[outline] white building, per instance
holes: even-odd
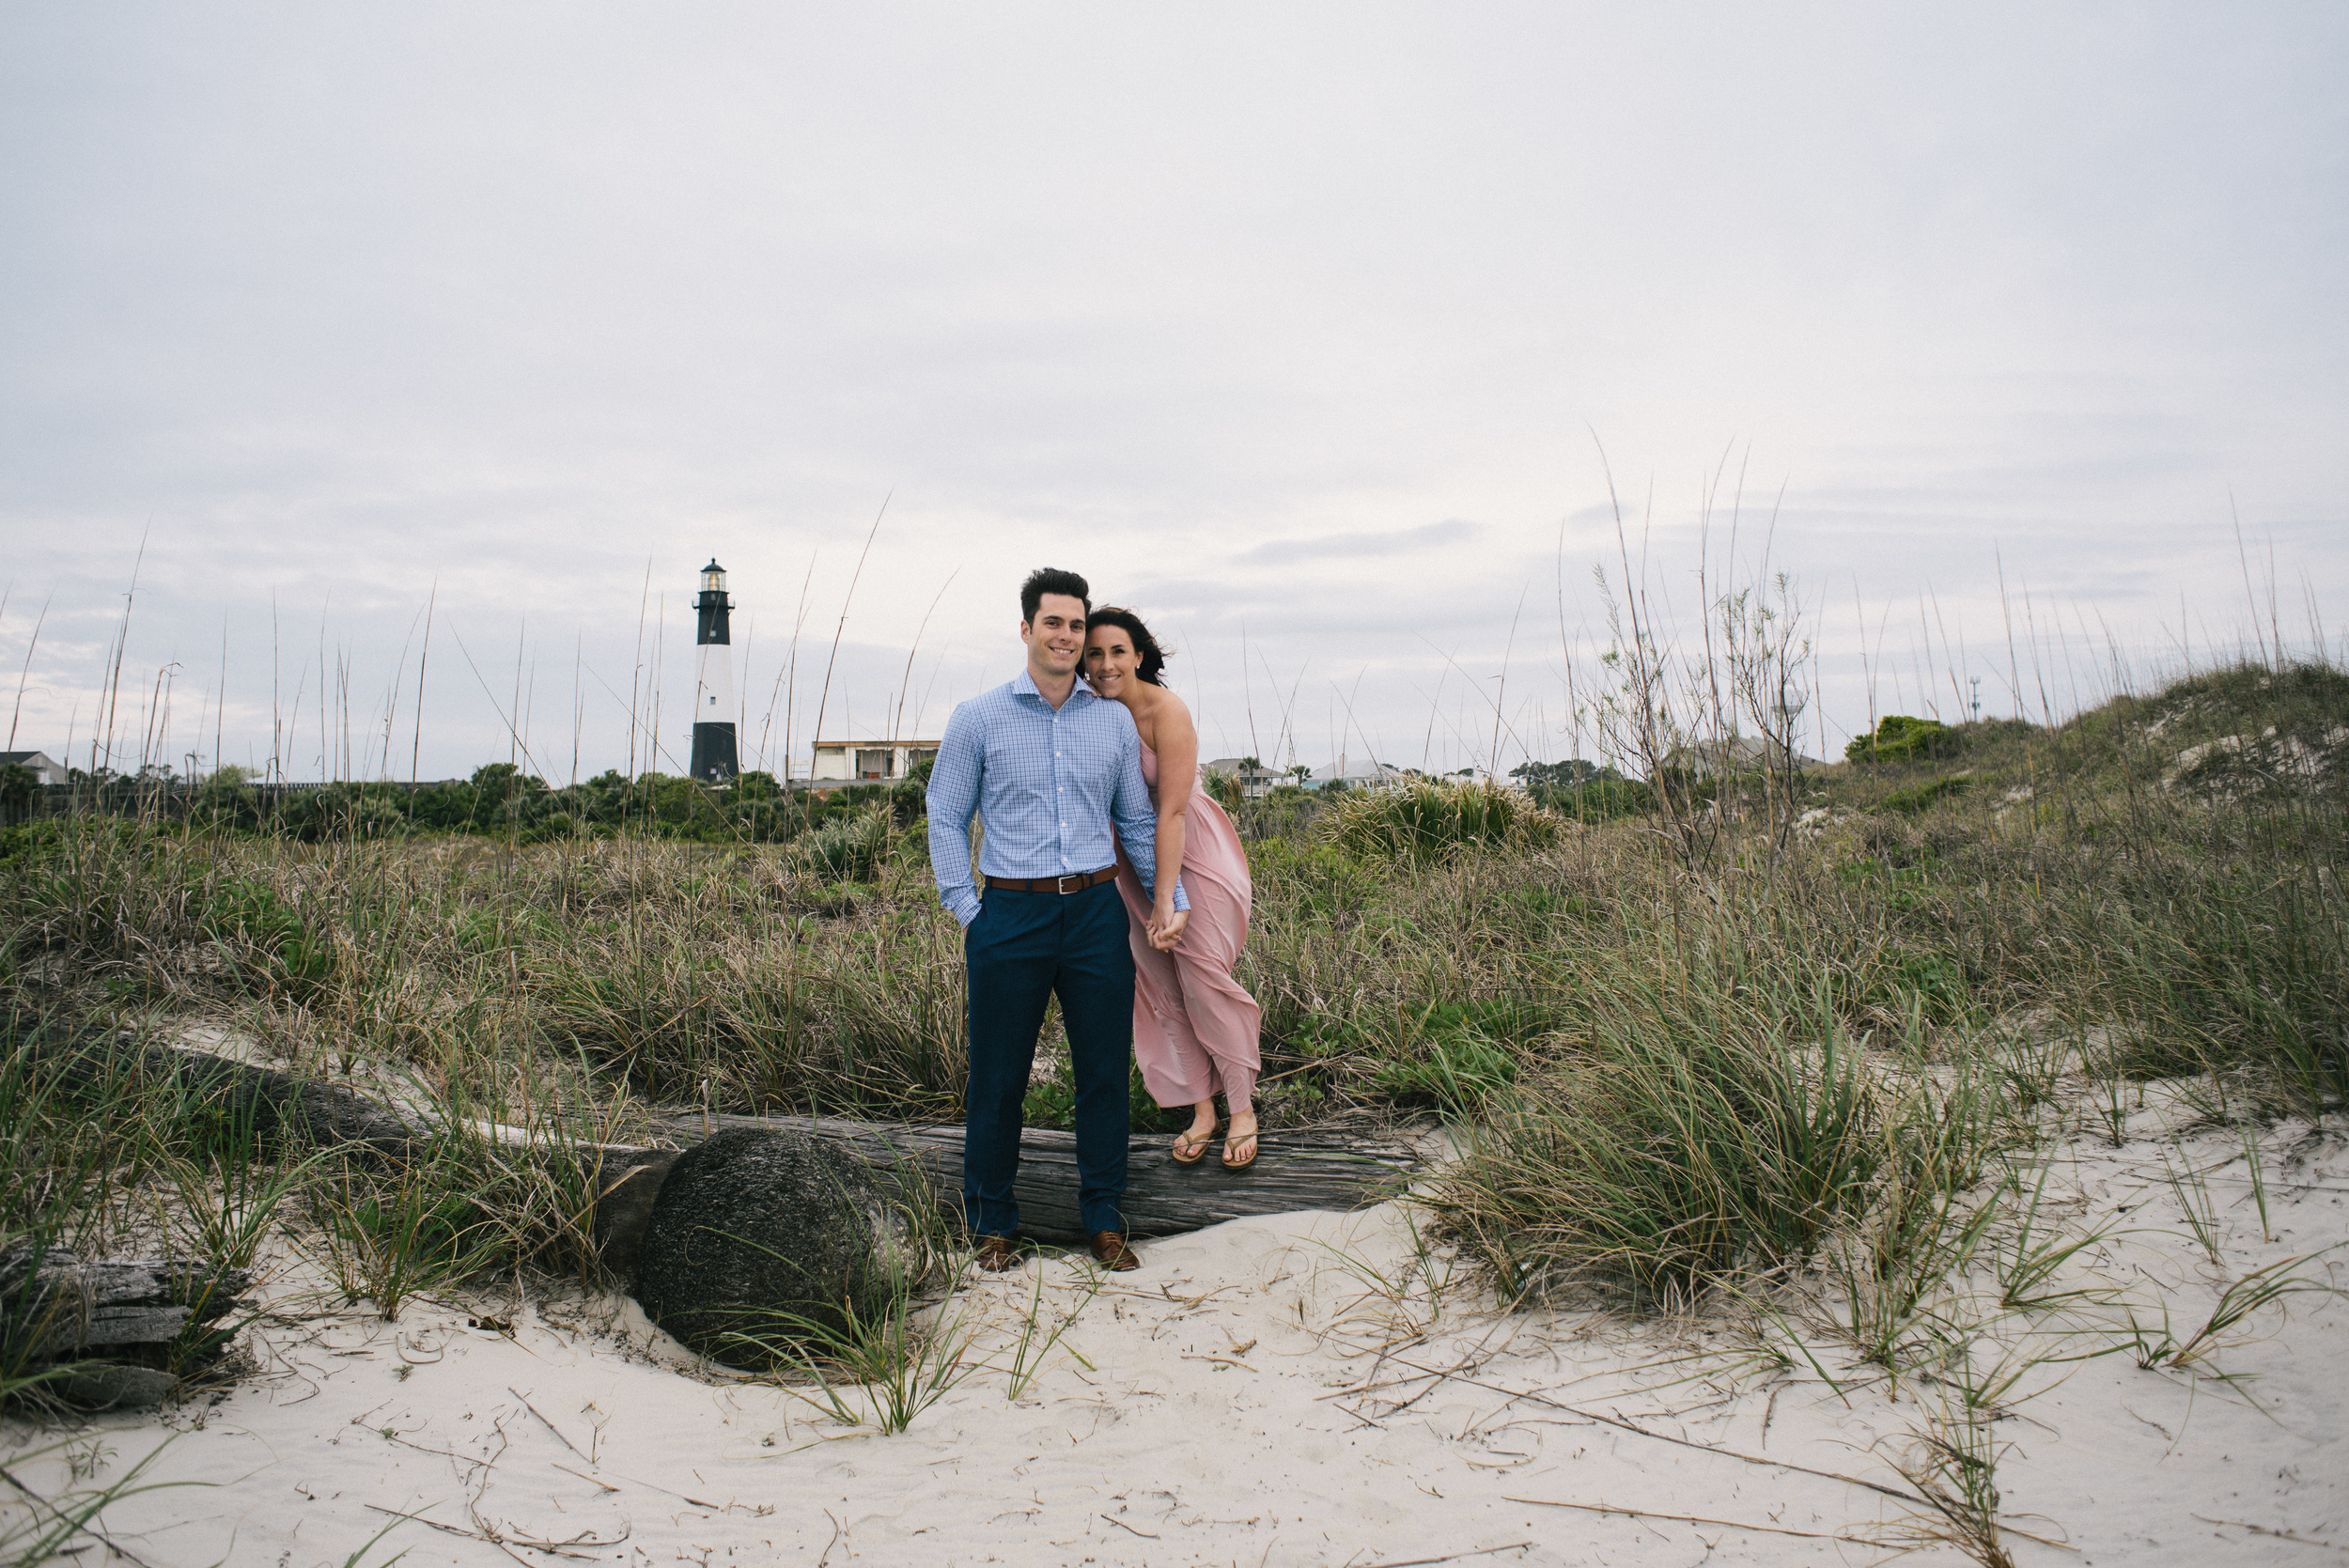
[[[1351,759],[1342,753],[1335,762],[1316,770],[1311,775],[1308,787],[1318,789],[1336,785],[1351,788],[1364,788],[1402,782],[1408,775],[1406,771],[1370,759]]]
[[[818,740],[814,742],[810,776],[812,782],[886,782],[903,778],[921,759],[934,758],[941,743],[936,739],[878,738],[858,740]]]
[[[24,767],[34,774],[38,783],[43,785],[61,785],[69,782],[67,768],[43,753],[37,751],[0,751],[0,768],[11,765]]]
[[[1226,757],[1208,761],[1203,766],[1237,779],[1245,799],[1261,799],[1282,781],[1281,776],[1261,765],[1250,766],[1251,759],[1240,757]]]
[[[1791,763],[1791,771],[1803,772],[1822,766],[1818,761],[1797,754],[1789,755],[1784,748],[1752,737],[1734,735],[1728,737],[1675,747],[1662,761],[1666,769],[1684,770],[1701,780],[1719,775],[1766,772],[1771,765],[1774,752],[1781,767]]]

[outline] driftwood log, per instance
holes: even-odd
[[[0,1362],[36,1372],[42,1366],[74,1366],[52,1389],[72,1404],[98,1408],[158,1404],[185,1374],[216,1359],[229,1334],[210,1327],[238,1308],[252,1281],[246,1270],[193,1268],[161,1260],[83,1260],[70,1250],[19,1249],[0,1257]]]
[[[1214,1152],[1197,1166],[1182,1166],[1172,1160],[1166,1135],[1135,1137],[1128,1145],[1128,1184],[1123,1205],[1130,1234],[1145,1237],[1181,1234],[1236,1219],[1309,1210],[1347,1209],[1395,1195],[1409,1179],[1421,1157],[1411,1140],[1394,1133],[1270,1130],[1262,1135],[1259,1162],[1245,1172],[1224,1172]],[[910,1163],[923,1173],[942,1203],[958,1208],[962,1192],[963,1131],[960,1126],[875,1123],[822,1118],[771,1118],[723,1114],[665,1121],[661,1129],[681,1139],[701,1136],[704,1127],[794,1127],[848,1144],[878,1163]],[[1022,1133],[1020,1169],[1015,1190],[1024,1232],[1046,1240],[1081,1241],[1074,1134],[1031,1127]]]
[[[349,1089],[207,1053],[150,1042],[129,1031],[95,1031],[70,1035],[10,1027],[9,1049],[28,1049],[57,1064],[67,1079],[85,1085],[98,1085],[127,1075],[152,1088],[167,1088],[201,1099],[216,1099],[231,1126],[248,1127],[258,1141],[284,1139],[309,1144],[363,1144],[391,1155],[403,1154],[421,1129],[386,1108]]]
[[[1245,1172],[1223,1172],[1213,1157],[1192,1168],[1174,1164],[1163,1134],[1132,1139],[1125,1212],[1131,1234],[1145,1237],[1181,1234],[1233,1219],[1309,1210],[1350,1208],[1395,1194],[1418,1169],[1422,1154],[1409,1137],[1383,1130],[1306,1131],[1275,1128],[1266,1132],[1258,1164]],[[11,1029],[10,1048],[60,1058],[72,1075],[93,1080],[127,1071],[222,1099],[257,1132],[316,1144],[358,1144],[383,1157],[399,1158],[433,1130],[416,1119],[343,1087],[143,1039],[131,1032],[89,1032],[70,1037]],[[828,1118],[673,1114],[655,1119],[660,1141],[687,1146],[726,1127],[796,1128],[848,1144],[877,1162],[908,1165],[924,1175],[942,1204],[959,1208],[963,1135],[960,1126],[863,1122]],[[608,1269],[630,1284],[663,1178],[680,1148],[607,1146],[590,1151],[599,1198],[594,1228]],[[1017,1193],[1024,1232],[1047,1241],[1081,1240],[1073,1134],[1034,1127],[1024,1132]]]

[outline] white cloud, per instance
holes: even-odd
[[[1865,718],[1859,648],[1926,642],[1921,598],[1983,646],[2025,583],[2079,643],[2220,639],[2248,614],[2232,517],[2326,602],[2349,588],[2342,175],[2349,22],[2329,8],[2199,15],[1979,8],[1965,12],[1360,7],[1099,11],[1020,6],[642,11],[576,7],[26,10],[0,17],[0,666],[23,660],[34,605],[54,594],[23,710],[44,747],[86,731],[138,541],[148,551],[124,667],[218,687],[226,633],[225,752],[241,760],[327,675],[381,707],[427,598],[503,675],[428,683],[428,772],[505,753],[491,686],[593,668],[621,689],[680,670],[678,607],[709,552],[725,560],[759,631],[740,690],[765,691],[812,557],[808,637],[829,644],[859,545],[884,493],[896,497],[851,612],[832,703],[892,712],[922,612],[959,567],[924,641],[941,701],[1010,671],[1010,584],[1038,561],[1071,563],[1178,629],[1209,731],[1294,678],[1362,727],[1473,751],[1462,692],[1604,619],[1588,569],[1617,551],[1596,431],[1633,531],[1686,613],[1703,493],[1745,472],[1742,555],[1775,505],[1774,556],[1815,593],[1838,722]],[[596,767],[626,758],[628,724],[607,698],[578,727]]]

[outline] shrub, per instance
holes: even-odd
[[[1865,1206],[1884,1154],[1890,1100],[1840,1016],[1847,1004],[1831,971],[1738,918],[1708,929],[1666,974],[1625,951],[1591,954],[1579,1027],[1532,1080],[1488,1100],[1486,1133],[1438,1182],[1431,1202],[1445,1223],[1512,1296],[1595,1282],[1626,1289],[1638,1300],[1683,1304],[1715,1285],[1805,1258],[1829,1230]]]
[[[1848,1045],[1809,1057],[1748,1039],[1643,1034],[1625,1038],[1597,1063],[1570,1063],[1493,1110],[1488,1130],[1466,1160],[1444,1174],[1435,1197],[1436,1206],[1510,1293],[1606,1281],[1625,1286],[1641,1301],[1687,1302],[1708,1287],[1806,1255],[1831,1226],[1863,1205],[1881,1154],[1882,1106]]]
[[[888,855],[892,839],[891,808],[881,804],[853,815],[831,820],[792,841],[789,853],[795,868],[827,882],[873,881]]]
[[[203,891],[197,921],[206,935],[227,949],[232,956],[257,956],[263,986],[305,996],[329,983],[335,973],[332,939],[312,931],[300,913],[263,882],[241,879],[216,883]]]
[[[1527,792],[1475,783],[1448,784],[1416,779],[1400,784],[1346,793],[1324,812],[1319,831],[1341,847],[1364,856],[1399,856],[1421,862],[1440,860],[1466,846],[1498,847],[1509,843],[1536,847],[1555,841],[1563,826],[1561,819],[1538,806]]]
[[[1251,869],[1260,908],[1284,908],[1307,917],[1323,920],[1358,910],[1377,893],[1378,881],[1367,865],[1331,844],[1300,843],[1291,838],[1271,838],[1250,846]]]
[[[1379,1090],[1400,1104],[1433,1104],[1454,1113],[1472,1112],[1491,1095],[1513,1085],[1517,1075],[1516,1062],[1490,1041],[1470,1030],[1458,1030],[1427,1040],[1424,1056],[1386,1063],[1375,1079]]]
[[[1918,763],[1954,754],[1963,742],[1957,731],[1937,721],[1899,715],[1885,716],[1874,733],[1855,737],[1845,749],[1846,759],[1858,765],[1903,765]]]
[[[1960,774],[1936,779],[1924,784],[1892,792],[1879,803],[1884,810],[1911,815],[1921,813],[1935,803],[1959,795],[1970,788],[1973,781],[1969,775]]]
[[[29,819],[39,785],[38,778],[31,769],[14,763],[0,767],[0,824],[14,823]]]
[[[1238,816],[1246,808],[1245,793],[1238,777],[1202,764],[1199,776],[1206,790],[1229,815]]]

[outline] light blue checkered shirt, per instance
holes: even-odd
[[[975,811],[984,830],[979,871],[988,876],[1032,880],[1091,872],[1112,864],[1116,856],[1112,826],[1146,889],[1154,887],[1156,818],[1140,765],[1140,737],[1124,706],[1097,696],[1081,679],[1057,712],[1043,698],[1025,668],[1014,680],[958,705],[948,722],[927,787],[929,847],[942,903],[967,927],[981,908],[969,856],[968,826]],[[1178,877],[1174,906],[1189,908]]]

